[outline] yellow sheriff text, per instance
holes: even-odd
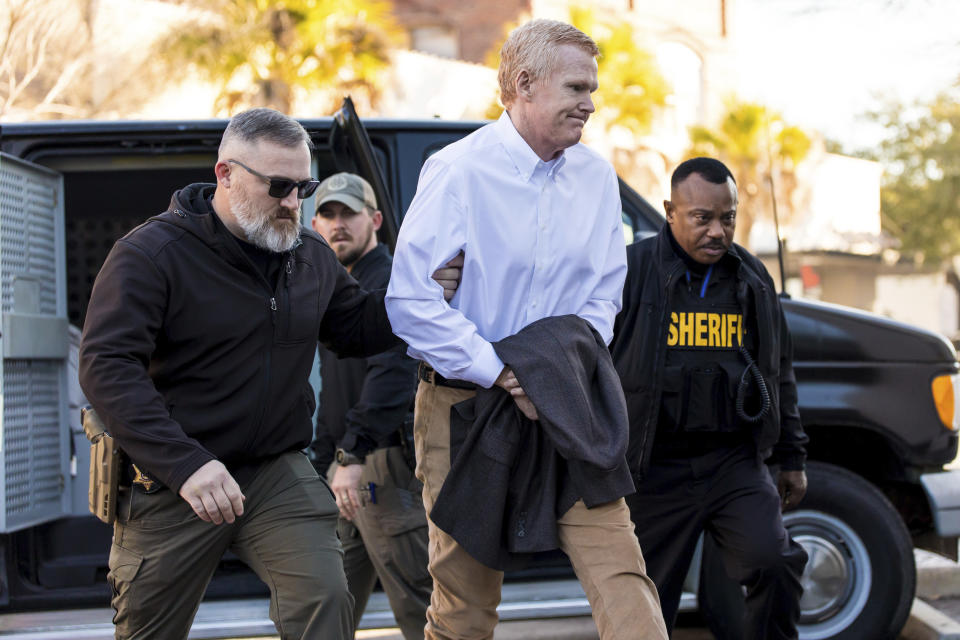
[[[738,348],[742,343],[743,326],[741,314],[733,313],[701,312],[672,312],[667,341],[668,347],[721,348]]]

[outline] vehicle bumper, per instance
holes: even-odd
[[[960,535],[960,469],[935,473],[923,474],[920,479],[928,499],[938,535],[944,537]]]

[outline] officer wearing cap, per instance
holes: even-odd
[[[320,352],[322,382],[315,440],[311,447],[318,473],[327,475],[341,513],[339,531],[344,551],[344,567],[350,592],[355,600],[354,621],[358,623],[378,576],[389,599],[398,624],[406,639],[422,638],[433,580],[428,573],[427,524],[421,495],[422,485],[413,475],[412,436],[412,414],[417,375],[416,363],[405,355],[403,345],[373,357],[341,359],[321,345]],[[366,290],[386,288],[393,263],[386,246],[378,243],[376,232],[383,222],[373,190],[367,181],[352,173],[338,173],[321,182],[316,195],[317,209],[311,226],[328,241],[341,263]]]

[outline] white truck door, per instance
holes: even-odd
[[[11,532],[60,517],[69,510],[69,435],[67,401],[68,324],[66,306],[63,181],[59,173],[6,154],[0,154],[0,337],[2,360],[0,367],[0,396],[3,405],[0,420],[0,532]]]

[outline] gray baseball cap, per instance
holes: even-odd
[[[372,210],[377,210],[376,198],[371,185],[361,177],[355,174],[342,172],[330,176],[321,182],[317,190],[315,203],[317,209],[326,202],[335,201],[342,203],[351,209],[358,212],[367,206]]]

